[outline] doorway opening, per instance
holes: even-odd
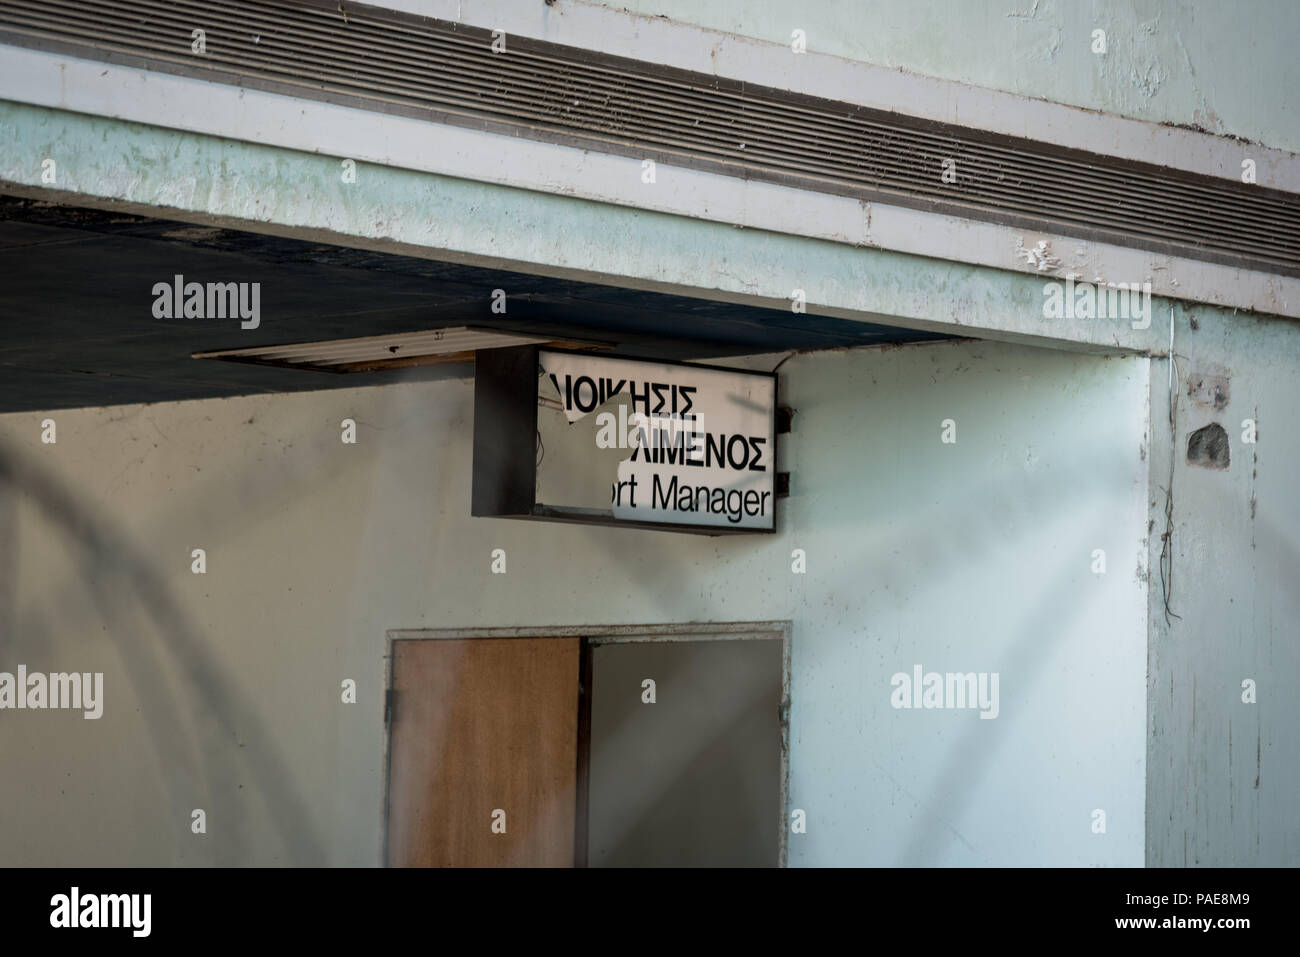
[[[790,622],[754,622],[631,626],[396,630],[388,633],[384,863],[392,866],[784,866],[786,861]]]

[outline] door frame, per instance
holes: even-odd
[[[780,751],[778,867],[787,867],[789,820],[789,732],[792,622],[788,619],[750,622],[697,622],[638,625],[583,625],[393,629],[386,631],[384,663],[383,756],[382,834],[380,866],[387,866],[388,854],[391,766],[392,707],[394,644],[398,641],[523,638],[581,638],[584,643],[581,654],[584,662],[591,646],[602,644],[647,642],[742,640],[780,640],[782,644],[782,691],[779,706]],[[580,838],[575,832],[575,845]]]

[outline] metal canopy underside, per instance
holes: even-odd
[[[609,353],[671,359],[696,359],[944,339],[934,333],[434,261],[0,196],[0,413],[349,387],[472,375],[472,366],[464,364],[380,372],[344,374],[192,359],[195,352],[387,334],[465,325],[609,344]],[[153,287],[180,274],[189,282],[260,282],[260,326],[242,330],[239,319],[155,318]],[[506,291],[506,314],[492,312],[494,289]]]

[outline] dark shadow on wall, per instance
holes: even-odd
[[[215,864],[230,865],[246,862],[253,849],[240,801],[230,789],[243,771],[250,775],[293,863],[319,863],[326,859],[321,839],[310,821],[309,808],[293,784],[271,731],[260,720],[236,682],[227,676],[208,650],[198,629],[188,620],[160,572],[124,531],[104,516],[82,505],[70,490],[48,473],[0,445],[0,526],[7,532],[0,542],[0,571],[17,564],[13,501],[20,495],[28,498],[72,541],[85,580],[110,627],[105,629],[127,668],[146,720],[159,766],[166,771],[181,834],[189,838],[190,809],[203,801],[209,820],[221,820],[225,829],[221,839],[211,841]],[[15,626],[12,585],[0,584],[0,623],[11,637]],[[148,621],[164,639],[160,648],[133,637],[145,630],[132,628],[133,620]],[[167,675],[169,667],[180,677],[181,693],[173,696]],[[181,697],[194,704],[182,707]]]
[[[592,680],[589,866],[637,867],[688,866],[772,867],[779,863],[781,736],[779,710],[782,694],[783,642],[772,640],[715,639],[602,643],[594,649]],[[655,702],[648,702],[642,681],[655,680]]]

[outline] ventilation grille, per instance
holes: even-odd
[[[1284,192],[795,94],[514,36],[505,37],[506,51],[494,54],[488,30],[331,0],[0,0],[0,41],[275,92],[575,145],[750,178],[1291,275],[1300,275],[1300,197]],[[194,29],[205,30],[206,54],[190,52]],[[943,183],[941,174],[948,159],[955,163],[956,183]]]

